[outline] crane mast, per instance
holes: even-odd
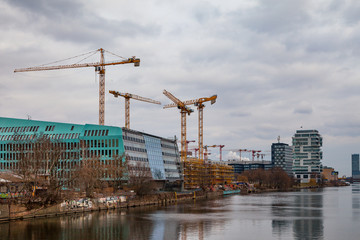
[[[140,101],[156,104],[161,105],[161,102],[147,98],[136,95],[135,94],[125,93],[117,92],[119,91],[110,90],[109,93],[113,94],[116,99],[119,95],[120,96],[125,98],[125,128],[130,129],[130,98]]]
[[[99,73],[99,125],[104,125],[105,121],[105,66],[132,63],[134,63],[135,68],[136,67],[140,66],[140,59],[135,57],[135,56],[130,58],[119,61],[105,62],[104,54],[105,50],[101,48],[96,51],[100,52],[100,62],[91,63],[71,64],[67,65],[45,66],[34,67],[14,69],[14,73],[21,72],[41,71],[50,70],[67,69],[76,68],[91,67],[95,67],[95,71]]]
[[[199,157],[202,161],[204,158],[203,139],[203,110],[205,106],[205,105],[202,103],[210,101],[212,105],[216,102],[217,96],[218,95],[214,95],[212,96],[207,98],[207,97],[185,101],[181,102],[185,105],[190,105],[194,104],[194,106],[197,106],[198,112],[198,135],[199,153]],[[165,108],[177,107],[178,106],[175,102],[172,104],[168,104],[163,107]]]
[[[180,109],[181,117],[181,161],[184,163],[186,161],[187,157],[187,149],[186,144],[187,146],[186,139],[186,114],[190,115],[191,112],[193,112],[193,110],[185,105],[184,102],[181,101],[168,91],[164,90],[163,93],[166,96],[172,101],[173,101],[174,105]],[[165,105],[164,108],[166,108]]]

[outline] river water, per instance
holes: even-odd
[[[62,240],[73,239],[78,240],[107,239],[105,240],[120,239],[124,240],[145,239],[163,240],[218,239],[224,240],[233,239],[338,239],[344,240],[360,239],[360,184],[344,187],[335,187],[312,190],[302,190],[298,192],[274,193],[229,196],[220,199],[205,201],[196,201],[185,204],[173,205],[161,208],[157,207],[137,208],[126,210],[117,210],[89,213],[77,215],[27,220],[0,224],[0,239],[39,240],[43,239]]]

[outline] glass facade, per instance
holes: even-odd
[[[161,140],[158,138],[153,137],[149,136],[144,136],[145,144],[147,152],[149,164],[153,178],[157,180],[164,180],[165,178],[165,173],[164,162],[162,157]]]
[[[359,154],[352,154],[352,174],[353,180],[355,180],[359,181],[360,179],[360,163]]]
[[[14,146],[25,145],[41,136],[43,136],[67,149],[61,156],[61,169],[65,170],[64,179],[69,178],[80,162],[89,159],[99,159],[102,164],[109,166],[115,158],[121,157],[125,162],[125,157],[129,160],[129,164],[133,164],[140,163],[151,170],[152,174],[155,179],[169,180],[173,181],[180,180],[180,159],[177,144],[175,139],[167,139],[124,128],[116,127],[87,124],[83,125],[75,124],[28,120],[0,117],[0,171],[16,171],[18,168],[18,160]],[[111,178],[105,171],[103,180],[111,180]]]
[[[271,157],[273,166],[282,168],[288,175],[292,175],[293,159],[293,154],[292,149],[288,144],[282,143],[273,143],[271,147]]]

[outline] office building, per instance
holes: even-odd
[[[250,170],[262,169],[267,170],[271,169],[273,166],[270,161],[246,161],[232,160],[228,160],[227,164],[230,166],[232,166],[234,169],[234,173],[241,174],[245,171]]]
[[[61,167],[67,171],[66,177],[70,177],[74,169],[82,161],[95,158],[99,159],[101,163],[108,166],[115,158],[123,157],[123,161],[128,160],[128,164],[132,166],[140,166],[151,170],[153,179],[160,180],[175,181],[181,179],[180,158],[176,139],[168,139],[137,131],[119,127],[88,124],[83,125],[19,119],[0,117],[0,171],[15,171],[19,168],[18,153],[14,146],[24,146],[25,150],[28,143],[40,138],[42,136],[65,147],[65,151],[61,156]],[[105,174],[103,180],[113,180]],[[42,173],[46,173],[43,168]]]
[[[354,182],[360,182],[360,166],[359,162],[360,162],[359,158],[359,154],[352,154],[352,177]]]
[[[301,183],[308,183],[312,181],[315,182],[319,182],[320,180],[322,169],[322,162],[321,164],[322,157],[322,153],[321,149],[322,145],[322,138],[317,130],[297,130],[292,139],[293,148],[294,154],[294,160],[293,171],[296,179]]]
[[[292,170],[293,164],[293,153],[292,149],[288,144],[282,143],[273,143],[271,147],[271,158],[272,164],[274,167],[278,167],[283,169],[289,176],[293,174]]]

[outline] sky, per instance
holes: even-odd
[[[59,0],[55,1],[39,0],[0,0],[0,112],[2,117],[6,117],[83,124],[98,124],[98,78],[93,68],[66,69],[50,71],[14,73],[14,69],[53,63],[53,65],[93,62],[99,61],[99,53],[85,59],[86,55],[63,62],[56,62],[103,48],[111,53],[105,53],[105,61],[120,59],[114,55],[126,57],[137,56],[141,61],[140,68],[129,64],[106,67],[106,90],[105,125],[124,126],[124,98],[113,98],[107,91],[112,90],[130,93],[160,101],[164,105],[172,102],[161,93],[165,89],[181,100],[188,100],[217,95],[217,102],[212,105],[207,102],[204,112],[204,145],[225,145],[223,159],[239,158],[239,153],[230,150],[245,149],[261,150],[265,154],[265,159],[270,159],[271,144],[280,136],[280,141],[291,145],[291,139],[297,129],[317,129],[323,137],[323,165],[334,167],[342,175],[351,176],[351,154],[360,152],[360,70],[359,65],[360,41],[360,1],[354,0],[301,0],[233,0],[224,1],[206,0],[192,1],[188,0],[176,1],[157,0],[137,1],[113,0]],[[178,109],[164,109],[159,105],[132,100],[130,112],[131,128],[162,137],[180,137],[180,114]],[[196,107],[191,107],[195,110],[187,119],[187,140],[197,140],[188,147],[196,147],[198,136],[198,119]],[[219,158],[219,148],[212,148],[210,158],[215,159]],[[250,158],[249,154],[242,153],[243,158]]]

